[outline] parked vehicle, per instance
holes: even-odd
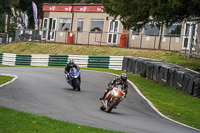
[[[113,87],[113,89],[107,93],[106,97],[104,98],[106,99],[101,100],[100,109],[103,110],[104,110],[109,113],[110,112],[111,112],[113,108],[116,108],[119,103],[124,99],[125,94],[124,90],[123,90],[121,85],[120,85]]]

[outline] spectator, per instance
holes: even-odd
[[[23,40],[23,31],[24,27],[19,23],[16,24],[17,28],[16,26],[16,31],[17,35],[16,33],[17,37],[17,40],[20,40],[18,41]]]

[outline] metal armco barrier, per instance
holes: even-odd
[[[143,73],[145,77],[151,80],[153,80],[162,85],[174,87],[191,95],[196,97],[200,97],[200,73],[194,71],[169,63],[161,61],[143,58],[129,57],[124,57],[122,69],[124,71],[136,74],[140,74]]]
[[[37,66],[64,66],[67,64],[68,60],[69,59],[73,59],[76,64],[80,67],[84,67],[103,68],[107,68],[117,70],[122,70],[122,62],[124,57],[122,56],[97,56],[79,55],[44,55],[42,54],[22,55],[6,53],[0,53],[0,64],[5,65],[13,65],[11,66],[18,65]]]

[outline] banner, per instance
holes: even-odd
[[[37,7],[35,3],[33,2],[32,1],[33,13],[35,24],[35,29],[37,30],[38,29],[38,25],[37,12]]]
[[[25,15],[23,11],[20,12],[21,16],[21,23],[24,24],[25,22]]]
[[[16,8],[12,5],[10,5],[11,10],[12,14],[15,18],[17,17],[16,10]]]
[[[24,23],[25,25],[26,30],[28,27],[28,18],[27,14],[24,15],[25,19]]]
[[[43,29],[42,28],[42,19],[40,19],[42,18],[38,19],[39,23],[39,30]]]
[[[9,16],[7,12],[5,12],[4,15],[4,29],[5,33],[8,33],[9,26],[10,22],[10,20]]]
[[[16,9],[16,16],[19,17],[20,17],[20,13],[19,9]]]

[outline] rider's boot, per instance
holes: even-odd
[[[67,83],[70,83],[69,79],[69,75],[67,75]]]
[[[100,100],[106,99],[105,98],[105,97],[107,93],[107,91],[106,91],[103,96],[103,97],[100,98]]]

